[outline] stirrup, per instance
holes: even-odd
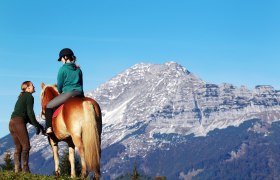
[[[51,127],[50,127],[46,129],[46,134],[52,134],[53,132]]]

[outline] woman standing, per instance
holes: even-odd
[[[9,125],[9,130],[12,136],[15,146],[14,159],[15,171],[16,173],[21,171],[25,172],[30,173],[29,166],[28,167],[29,156],[30,144],[28,132],[26,126],[27,123],[31,123],[32,125],[36,127],[36,132],[37,136],[40,132],[44,132],[43,126],[39,124],[35,117],[33,108],[34,104],[34,99],[32,95],[35,91],[35,87],[33,85],[31,81],[24,81],[21,86],[22,91],[19,96],[14,108]],[[22,169],[20,168],[22,164]]]
[[[68,48],[65,48],[60,51],[58,61],[60,61],[64,64],[60,67],[57,78],[57,87],[58,91],[60,94],[48,103],[46,107],[46,111],[45,115],[46,121],[46,132],[47,134],[51,134],[53,132],[51,127],[52,125],[52,118],[55,107],[56,108],[67,100],[72,97],[79,96],[84,96],[83,87],[83,77],[82,72],[79,66],[76,65],[76,58],[72,50]]]

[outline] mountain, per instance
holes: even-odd
[[[218,178],[225,177],[235,177],[238,167],[245,167],[238,173],[244,177],[252,178],[256,174],[261,174],[265,177],[280,177],[278,169],[279,165],[275,160],[280,143],[275,139],[279,138],[280,100],[280,92],[272,87],[259,85],[252,91],[243,86],[239,87],[226,83],[219,85],[206,83],[180,65],[174,62],[168,62],[164,64],[137,64],[119,74],[93,91],[85,94],[97,100],[101,107],[103,115],[102,150],[101,170],[104,179],[114,179],[127,172],[131,172],[135,162],[140,171],[152,177],[159,175],[165,176],[169,179],[186,179],[193,178],[202,179],[214,177]],[[54,168],[51,150],[45,137],[34,135],[34,130],[29,126],[32,145],[31,154],[31,171],[43,174],[51,174]],[[8,135],[0,140],[0,164],[5,151],[13,147],[12,138]],[[251,167],[252,164],[257,165],[259,161],[268,163]],[[267,150],[260,155],[260,148]],[[253,152],[254,156],[247,154]],[[251,158],[249,164],[247,158]]]

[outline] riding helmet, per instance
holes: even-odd
[[[74,56],[74,55],[73,51],[69,48],[65,48],[60,51],[58,61],[61,61],[61,57],[68,56]]]

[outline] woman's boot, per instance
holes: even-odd
[[[14,153],[14,163],[15,173],[19,173],[21,170],[20,162],[21,156],[21,154],[19,153]]]
[[[51,108],[46,108],[45,116],[46,120],[46,126],[45,130],[46,128],[46,133],[49,134],[51,134],[53,132],[52,129],[52,123],[53,109]]]
[[[30,173],[29,166],[28,167],[29,157],[29,151],[22,151],[22,171],[26,173]]]

